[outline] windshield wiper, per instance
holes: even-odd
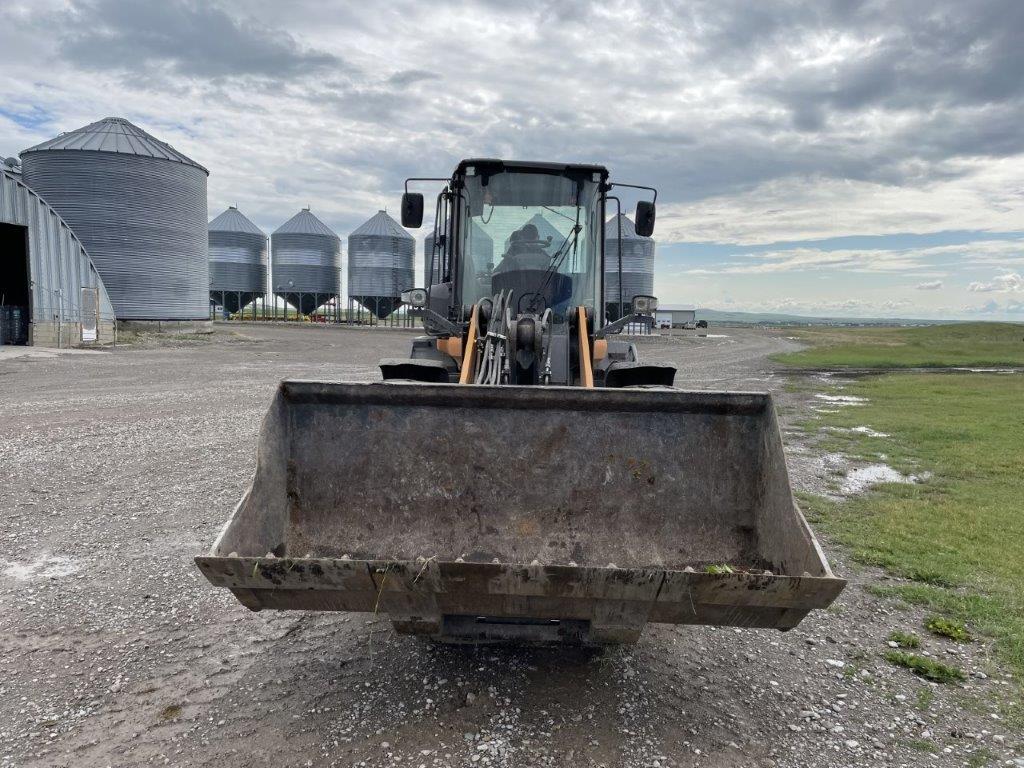
[[[527,308],[531,312],[536,312],[537,301],[543,297],[543,293],[560,267],[569,251],[567,246],[572,238],[572,249],[574,260],[577,253],[579,233],[583,230],[579,220],[582,206],[577,203],[575,223],[552,258],[551,263],[545,271],[541,279],[539,286],[536,291],[532,292],[532,298]]]
[[[543,298],[543,291],[547,288],[553,277],[560,267],[568,253],[568,246],[571,237],[571,242],[574,264],[578,249],[578,240],[582,227],[580,223],[580,214],[583,206],[579,202],[582,195],[582,186],[577,188],[576,201],[577,199],[574,225],[556,252],[552,257],[552,261],[542,277],[538,289],[534,292],[528,308],[529,312],[535,312],[537,300]],[[596,198],[597,191],[593,194]],[[564,214],[559,214],[568,219]]]

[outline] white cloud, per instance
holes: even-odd
[[[949,177],[914,185],[812,177],[782,178],[764,182],[747,191],[711,196],[699,201],[659,206],[659,237],[671,241],[705,241],[747,244],[828,238],[862,234],[895,234],[963,230],[1018,231],[1024,218],[1024,163],[1018,160],[990,161],[956,161]],[[1018,253],[1024,250],[1019,242],[1016,247]]]
[[[992,281],[986,282],[971,282],[968,288],[969,291],[983,293],[995,292],[1002,293],[1024,293],[1024,277],[1016,273],[1008,273],[995,277]]]
[[[854,298],[833,300],[820,300],[801,298],[786,297],[779,299],[770,299],[748,302],[733,308],[743,311],[806,315],[817,315],[853,317],[882,316],[908,316],[907,310],[915,307],[912,301],[902,299],[878,301]]]
[[[780,4],[758,7],[699,0],[684,5],[625,2],[613,9],[592,3],[394,2],[368,13],[356,3],[186,2],[171,0],[43,0],[14,3],[0,31],[0,104],[14,115],[40,107],[52,118],[30,129],[0,116],[0,147],[6,154],[111,113],[132,118],[210,167],[211,210],[235,201],[269,227],[309,202],[339,228],[352,225],[395,198],[404,175],[446,173],[458,158],[478,154],[606,162],[621,180],[655,183],[661,190],[660,239],[755,243],[869,233],[1016,228],[1022,219],[1021,90],[1012,25],[997,23],[1000,13],[976,14],[954,0],[938,0],[924,36],[917,15],[888,4],[847,9]],[[992,0],[1012,11],[1016,0]]]
[[[211,215],[234,203],[268,232],[307,204],[342,236],[381,207],[396,209],[404,176],[446,174],[460,157],[478,155],[605,162],[619,180],[659,186],[658,242],[787,243],[850,235],[1021,230],[1024,215],[1024,81],[1020,78],[1018,30],[1004,18],[1015,18],[1019,0],[995,0],[986,14],[956,0],[934,0],[925,20],[912,4],[748,4],[701,0],[681,4],[626,1],[612,7],[575,0],[498,3],[488,0],[385,3],[369,12],[356,2],[241,0],[15,0],[6,4],[0,41],[0,156],[109,115],[124,115],[208,167]],[[754,306],[776,274],[776,297],[806,291],[815,311],[919,311],[930,303],[968,301],[967,282],[1024,269],[1024,243],[1002,240],[932,248],[827,250],[810,245],[736,254],[718,264],[660,276],[665,302],[690,300],[693,282],[706,287],[708,297]],[[848,300],[817,285],[787,281],[801,273],[886,278],[888,287]],[[894,307],[905,287],[919,304]],[[943,278],[943,292],[910,289]],[[962,274],[961,265],[989,268]]]
[[[1024,263],[1024,246],[1020,240],[981,240],[963,244],[905,249],[830,249],[804,247],[734,254],[718,265],[707,267],[695,267],[684,272],[692,275],[737,274],[757,274],[835,270],[850,272],[894,274],[904,272],[916,272],[922,277],[934,275],[937,265],[947,263],[976,265],[1002,265],[1006,267],[1016,263]],[[920,283],[917,288],[921,290],[935,290],[942,287],[942,280]]]
[[[943,286],[943,280],[935,280],[933,281],[926,281],[916,285],[916,290],[930,291],[940,290]]]

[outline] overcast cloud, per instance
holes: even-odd
[[[981,289],[1020,274],[1024,248],[1024,4],[1017,0],[901,2],[567,2],[398,2],[394,3],[232,2],[3,0],[5,22],[0,29],[0,147],[5,155],[107,115],[125,116],[210,168],[210,216],[234,203],[269,232],[307,203],[343,236],[380,207],[395,209],[405,176],[446,174],[460,157],[477,155],[604,162],[618,179],[659,186],[657,290],[663,301],[724,308],[863,314],[1020,316],[1012,291]],[[908,234],[931,239],[907,246]]]

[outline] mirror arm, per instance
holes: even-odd
[[[408,194],[410,182],[439,181],[442,182],[449,182],[452,180],[447,177],[443,178],[437,177],[410,177],[405,180],[404,187],[404,192]]]
[[[596,331],[592,337],[596,339],[601,339],[611,335],[618,334],[628,325],[635,323],[653,324],[654,318],[650,315],[645,315],[634,313],[630,313]]]
[[[631,184],[615,182],[609,184],[608,188],[620,187],[645,190],[652,192],[653,196],[652,203],[656,204],[657,200],[657,189],[649,186]]]
[[[617,221],[617,258],[618,300],[618,311],[621,312],[623,305],[623,276],[622,253],[622,209],[620,197],[608,195],[606,199],[615,201],[617,208],[616,223]]]
[[[409,316],[414,317],[422,317],[438,327],[441,332],[449,335],[461,337],[464,329],[463,325],[454,323],[433,310],[425,307],[421,308],[410,308],[408,312]]]

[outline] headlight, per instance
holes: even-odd
[[[634,314],[649,315],[654,313],[658,306],[658,301],[656,297],[644,295],[638,295],[633,297],[632,304]]]
[[[427,302],[427,291],[422,288],[414,288],[402,292],[401,297],[402,302],[414,308],[421,308],[425,306]]]

